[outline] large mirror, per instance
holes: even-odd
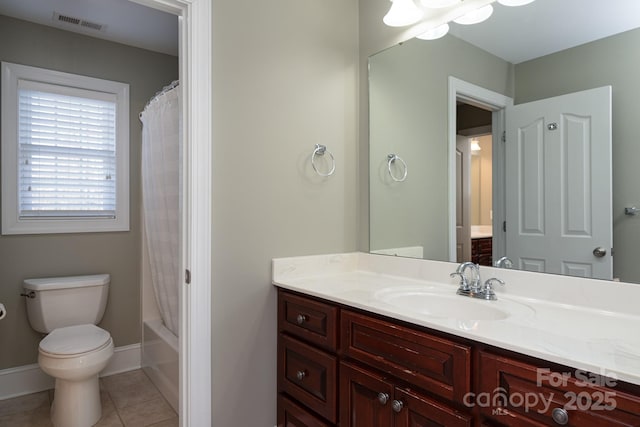
[[[639,165],[640,147],[637,134],[638,106],[640,99],[640,2],[633,0],[587,1],[580,0],[538,0],[523,7],[506,7],[496,4],[493,16],[483,23],[470,26],[452,25],[450,33],[439,40],[410,40],[369,57],[370,142],[370,252],[446,261],[472,260],[489,266],[505,255],[513,260],[514,268],[640,283],[637,243],[640,239],[640,215],[627,208],[640,207]],[[553,229],[556,236],[572,235],[588,249],[589,262],[576,259],[577,246],[562,248],[555,237],[540,242],[518,239],[548,233]],[[567,98],[578,108],[568,113],[561,106],[557,117],[530,111],[529,107]],[[605,118],[596,118],[581,108],[593,104]],[[609,235],[592,240],[596,226],[609,230]],[[550,170],[553,163],[560,171],[551,176],[531,172]],[[609,262],[604,273],[596,273],[597,266]],[[514,250],[518,245],[528,251],[525,255]],[[530,113],[524,119],[515,120],[523,111]],[[600,101],[590,101],[594,89]],[[604,122],[605,131],[592,131]]]

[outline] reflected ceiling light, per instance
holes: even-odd
[[[417,7],[413,0],[392,0],[392,6],[382,20],[387,26],[398,27],[405,26],[413,24],[419,21],[423,15],[423,11]]]
[[[429,30],[415,37],[424,40],[435,40],[440,38],[447,34],[449,30],[449,25],[446,23],[439,26]]]
[[[499,3],[506,6],[522,6],[531,3],[536,0],[498,0],[498,4]]]
[[[471,151],[478,152],[476,151],[481,151],[481,148],[477,139],[473,138],[471,141],[470,147]]]
[[[428,8],[443,8],[448,7],[460,2],[460,0],[421,0],[422,5]],[[528,0],[520,0],[522,1],[526,1]],[[530,0],[528,1],[533,1],[534,0]]]
[[[454,22],[463,25],[470,25],[479,23],[484,21],[490,17],[493,12],[493,8],[491,4],[481,7],[466,14],[454,20]]]

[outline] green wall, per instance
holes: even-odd
[[[107,308],[101,326],[110,332],[117,347],[140,342],[140,272],[141,250],[140,209],[140,160],[141,126],[137,116],[150,97],[178,76],[177,57],[152,52],[6,17],[0,15],[0,60],[128,83],[130,87],[130,216],[131,228],[129,232],[0,236],[0,300],[7,306],[8,316],[0,322],[0,341],[4,344],[0,355],[0,369],[37,363],[38,345],[41,335],[31,329],[27,319],[24,300],[19,296],[23,279],[34,277],[110,273],[112,278]]]
[[[640,99],[640,56],[638,52],[640,45],[640,28],[617,35],[516,65],[515,70],[516,104],[608,85],[612,86],[613,141],[612,145],[613,163],[613,205],[614,276],[628,282],[640,282],[640,264],[638,260],[638,243],[640,239],[640,216],[633,217],[624,215],[624,206],[640,206],[640,195],[639,174],[640,144],[638,140],[638,103]]]
[[[449,212],[448,189],[448,80],[451,76],[511,97],[513,89],[511,64],[455,37],[447,36],[436,41],[411,40],[371,56],[369,63],[369,109],[370,131],[369,157],[370,179],[370,242],[372,250],[412,246],[424,246],[424,259],[449,260],[448,239]],[[390,152],[397,154],[408,164],[407,181],[400,183],[391,181],[387,169],[387,156]]]

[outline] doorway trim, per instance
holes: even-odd
[[[449,174],[448,184],[449,202],[449,262],[456,262],[456,186],[455,159],[457,126],[457,101],[461,100],[477,107],[492,111],[492,135],[493,141],[503,141],[502,137],[506,129],[506,108],[513,106],[513,99],[509,97],[462,80],[449,75],[448,84],[448,152]],[[505,241],[501,226],[505,218],[504,173],[505,156],[503,143],[493,143],[493,150],[493,207],[493,256],[505,252]]]
[[[179,77],[182,89],[182,131],[183,145],[182,158],[183,182],[181,267],[185,278],[180,289],[179,384],[179,426],[184,427],[211,426],[211,305],[212,187],[212,88],[211,84],[212,68],[212,9],[210,0],[129,0],[142,5],[176,15],[179,21]]]

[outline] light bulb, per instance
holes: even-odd
[[[463,25],[470,25],[479,23],[484,21],[492,15],[493,11],[493,8],[491,4],[487,5],[472,11],[454,20],[457,23]]]
[[[473,138],[474,139],[471,139],[470,149],[473,151],[481,151],[481,148],[477,139]]]
[[[506,6],[520,6],[525,5],[531,3],[536,0],[498,0],[498,4],[499,3]]]
[[[429,30],[415,37],[424,40],[435,40],[440,38],[447,34],[449,30],[449,25],[446,23],[439,26]]]
[[[392,0],[392,5],[388,13],[384,16],[383,21],[387,26],[398,27],[410,25],[415,23],[421,19],[423,15],[423,12],[416,5],[413,0]]]
[[[421,0],[422,5],[428,8],[443,8],[448,7],[460,2],[460,0]]]

